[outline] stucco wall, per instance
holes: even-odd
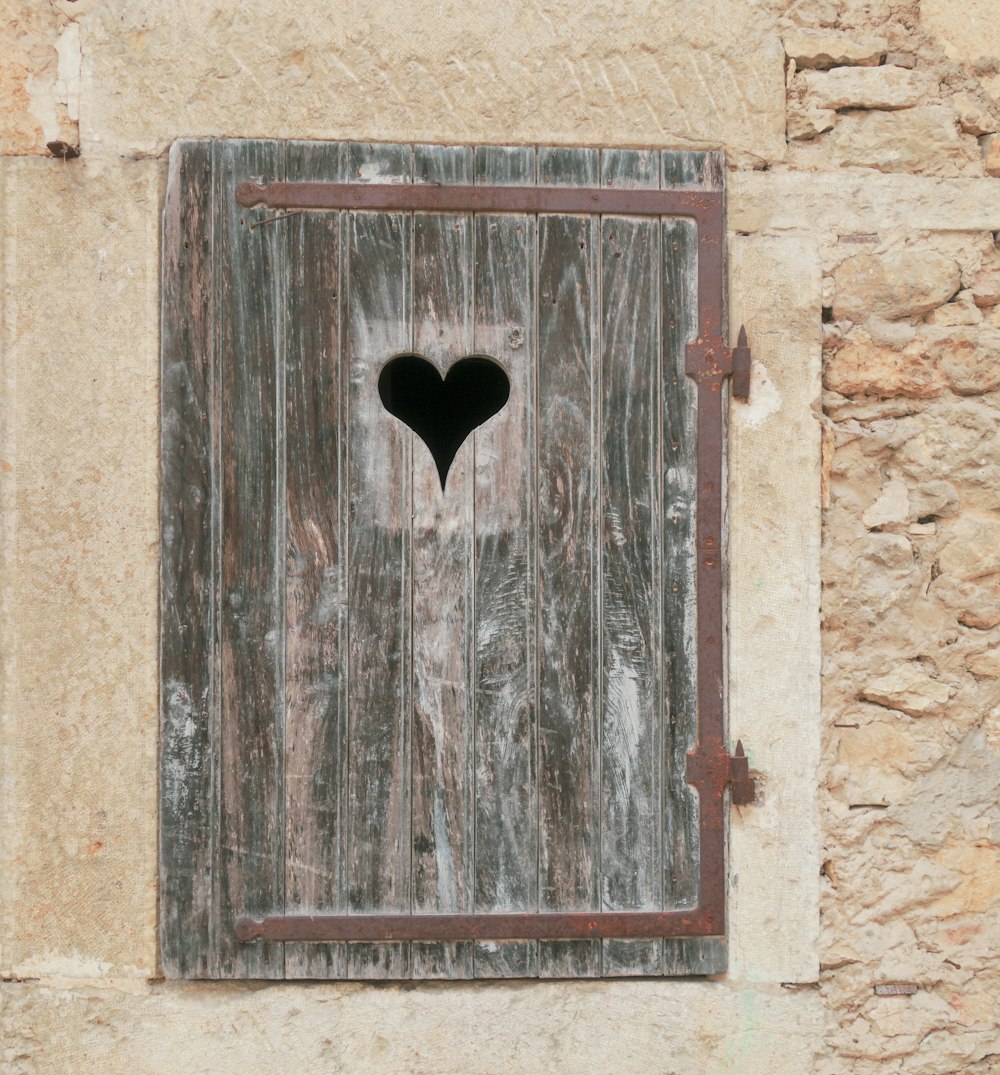
[[[996,895],[1000,605],[998,406],[1000,181],[994,179],[995,71],[948,22],[947,3],[871,0],[608,4],[490,5],[352,3],[331,14],[310,5],[59,1],[21,7],[1,32],[0,219],[4,305],[0,362],[0,621],[3,643],[0,743],[0,1058],[14,1071],[637,1071],[774,1073],[989,1072],[999,1063]],[[425,985],[198,985],[156,980],[156,650],[159,220],[168,145],[177,137],[207,135],[720,147],[729,154],[731,317],[748,325],[756,364],[750,404],[734,407],[731,428],[730,724],[762,777],[761,804],[733,813],[730,885],[731,972],[719,980]],[[820,701],[820,513],[823,508],[823,696]],[[882,997],[875,986],[902,982],[916,991]]]

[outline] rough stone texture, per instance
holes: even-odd
[[[935,324],[924,329],[910,342],[900,348],[873,339],[870,333],[860,330],[851,333],[841,347],[830,351],[825,367],[824,382],[826,387],[845,396],[870,395],[885,398],[896,396],[923,399],[940,395],[946,386],[959,395],[976,395],[1000,388],[1000,334],[993,328],[967,328],[960,321],[944,319],[944,326]]]
[[[867,685],[862,694],[863,699],[916,717],[939,712],[948,701],[954,692],[927,674],[916,664],[904,661]]]
[[[951,58],[964,62],[968,68],[981,77],[985,88],[996,98],[1000,99],[1000,25],[994,0],[921,0],[919,11],[921,23],[944,47],[946,52]]]
[[[1000,304],[1000,258],[995,255],[988,264],[983,265],[977,272],[972,282],[971,291],[975,304],[980,307],[991,307]]]
[[[973,395],[990,392],[1000,387],[1000,334],[994,329],[977,329],[965,328],[950,332],[930,332],[927,345],[929,352],[938,356],[938,366],[953,391],[962,395]]]
[[[872,35],[856,35],[829,29],[812,29],[796,28],[785,32],[782,39],[787,56],[794,61],[799,68],[828,68],[838,65],[876,66],[887,49],[887,43],[884,38]]]
[[[977,325],[983,323],[983,315],[976,303],[973,292],[967,289],[958,293],[953,300],[931,311],[924,319],[926,324],[938,326],[951,327]]]
[[[824,386],[845,396],[866,395],[885,397],[905,396],[912,398],[929,398],[940,394],[944,387],[944,377],[925,350],[915,342],[901,350],[877,344],[864,332],[856,331],[842,347],[830,354],[825,365]]]
[[[789,100],[789,107],[787,115],[787,135],[789,139],[811,139],[833,127],[836,121],[836,113],[832,110],[811,105],[802,97],[796,97]]]
[[[751,157],[780,160],[784,155],[784,55],[777,29],[751,7],[718,0],[685,0],[665,17],[661,6],[649,0],[622,6],[557,0],[533,15],[525,10],[514,16],[502,6],[420,2],[317,7],[267,0],[251,7],[188,3],[167,18],[155,0],[115,0],[91,7],[81,22],[86,100],[81,130],[84,152],[161,153],[177,135],[283,136],[404,141],[624,143],[721,145]]]
[[[976,234],[973,217],[948,236],[961,185],[942,195],[938,231],[922,194],[943,189],[936,180],[899,180],[916,195],[897,216],[887,204],[881,225],[872,210],[881,197],[877,188],[858,192],[857,232],[872,232],[892,250],[930,225],[928,276],[937,278],[939,300],[957,287],[956,267],[966,288],[955,299],[922,316],[919,302],[888,324],[871,315],[878,305],[877,287],[864,302],[862,275],[844,256],[843,230],[831,228],[824,255],[831,277],[844,270],[857,289],[850,319],[827,327],[825,356],[826,412],[831,423],[824,536],[824,707],[829,730],[824,744],[823,993],[828,1009],[828,1056],[817,1061],[817,1075],[993,1073],[1000,1053],[998,996],[1000,932],[990,911],[1000,896],[1000,835],[995,806],[1000,790],[1000,485],[998,341],[994,327],[982,325],[977,293],[990,300],[995,216]],[[877,982],[912,982],[917,991],[908,996],[875,996]],[[788,204],[773,216],[799,229],[795,208]]]
[[[955,107],[962,130],[973,135],[982,135],[996,132],[1000,126],[1000,119],[997,115],[997,110],[995,106],[991,106],[981,95],[974,96],[969,93],[961,93],[954,96],[951,103]]]
[[[952,176],[981,174],[982,166],[978,147],[973,137],[960,133],[953,108],[930,104],[895,112],[874,111],[845,114],[829,137],[829,158],[835,165],[868,167],[884,172],[908,172],[929,175]]]
[[[970,654],[966,659],[966,666],[976,677],[1000,678],[1000,644],[978,653]]]
[[[961,517],[950,530],[950,538],[941,550],[939,562],[941,573],[953,575],[964,581],[974,580],[1000,572],[1000,516],[970,514]]]
[[[864,109],[897,109],[911,107],[930,97],[937,87],[922,73],[892,66],[867,68],[840,67],[829,71],[804,71],[796,78],[802,82],[806,99],[819,108],[835,110],[847,108]]]
[[[922,315],[940,305],[958,291],[961,278],[960,265],[931,249],[914,247],[879,256],[865,253],[849,257],[836,268],[833,275],[835,290],[833,305],[834,318],[857,321],[873,314],[889,319]]]

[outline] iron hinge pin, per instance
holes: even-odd
[[[744,401],[749,399],[750,389],[751,353],[745,326],[741,325],[736,346],[732,351],[732,391],[735,398]]]
[[[731,790],[731,801],[733,805],[747,805],[756,801],[756,788],[754,779],[750,776],[748,759],[745,754],[741,740],[737,741],[735,754],[729,756],[729,779]]]

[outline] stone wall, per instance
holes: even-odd
[[[411,0],[401,5],[224,4],[57,0],[20,4],[0,31],[0,272],[4,297],[0,369],[0,1065],[14,1072],[331,1071],[620,1071],[848,1075],[1000,1072],[1000,813],[1000,193],[1000,27],[987,0],[684,0],[676,5],[555,2],[518,8]],[[725,148],[728,156],[732,315],[749,326],[756,364],[750,404],[732,413],[731,730],[743,737],[762,782],[762,803],[733,814],[730,890],[732,970],[720,980],[386,986],[167,983],[158,979],[155,935],[158,247],[166,149],[176,137],[210,135]]]

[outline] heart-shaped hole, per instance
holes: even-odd
[[[507,374],[496,361],[486,356],[472,355],[455,361],[443,379],[434,364],[416,354],[404,354],[392,359],[381,371],[378,384],[380,398],[386,410],[410,427],[426,444],[435,462],[443,491],[449,469],[460,447],[471,432],[501,410],[509,398],[510,384]]]

